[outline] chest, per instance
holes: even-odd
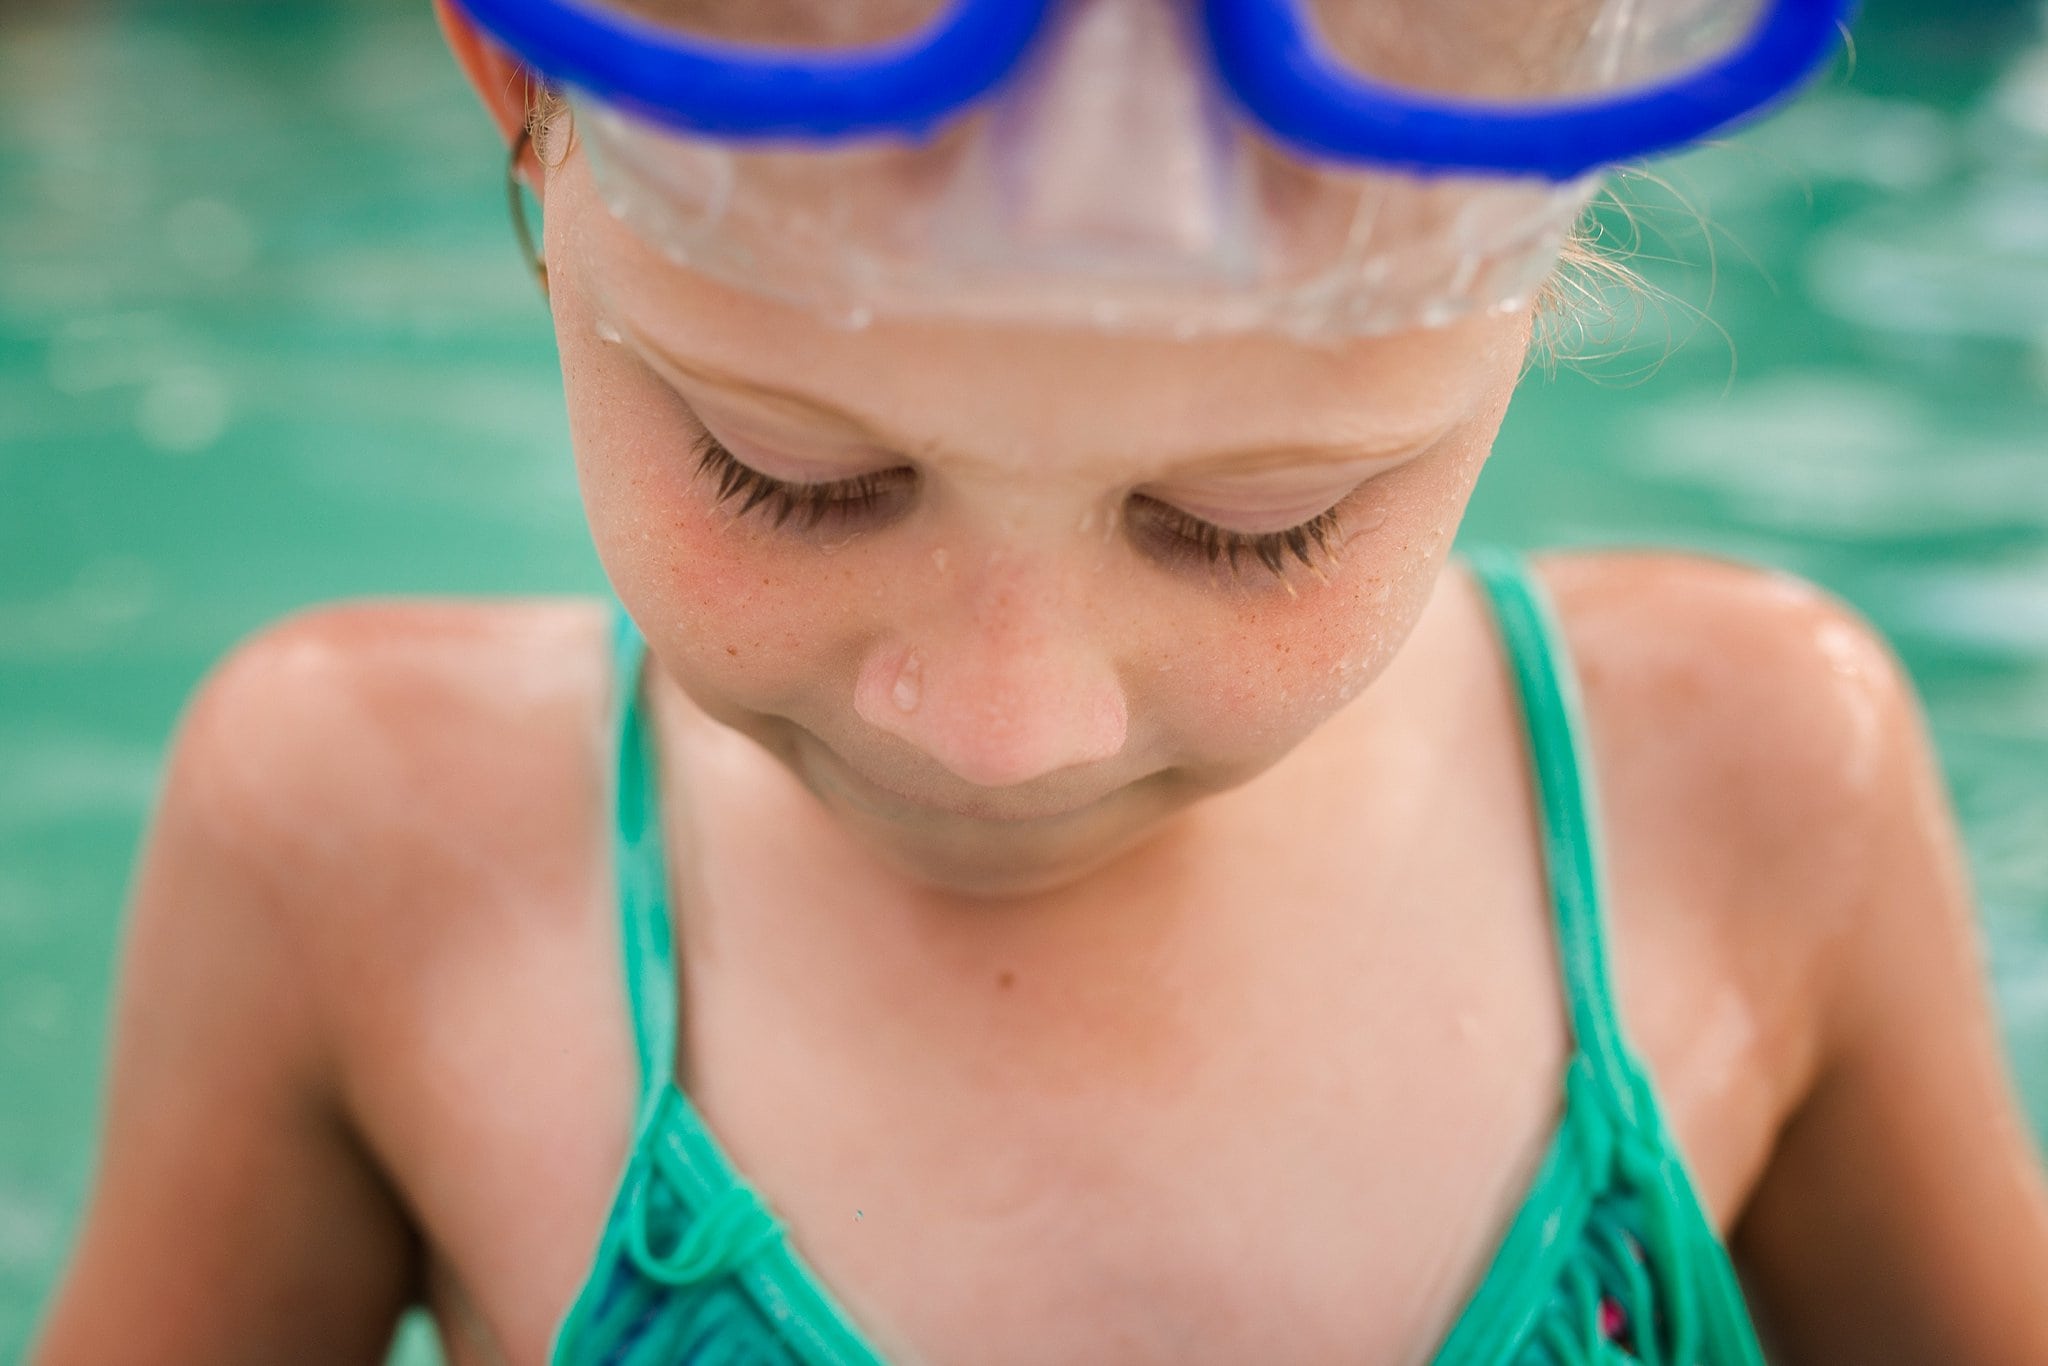
[[[870,1337],[895,1360],[937,1362],[1426,1361],[1486,1266],[1554,1132],[1568,1039],[1547,903],[1538,879],[1506,857],[1489,878],[1432,869],[1442,935],[1333,937],[1284,972],[1251,971],[1180,1052],[1149,1053],[1106,1086],[1004,1042],[1000,998],[987,1019],[933,1038],[927,1056],[797,1011],[705,963],[687,969],[690,1090],[735,1163],[785,1219],[801,1252]],[[537,1361],[587,1272],[630,1145],[636,1071],[603,878],[592,878],[592,908],[548,942],[502,941],[496,954],[452,968],[411,1006],[419,1046],[396,1056],[371,1087],[378,1139],[433,1251],[432,1302],[456,1361]],[[1678,961],[1685,946],[1626,934],[1625,1008],[1712,1210],[1738,1209],[1771,1123],[1762,1098],[1711,1094],[1717,1077],[1763,1067],[1760,1037],[1715,1023],[1729,985]],[[1635,897],[1670,896],[1672,889],[1636,884]]]

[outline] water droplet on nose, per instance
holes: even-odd
[[[624,338],[617,324],[609,317],[600,315],[596,321],[594,331],[600,342],[613,345],[621,344]]]
[[[931,561],[936,571],[944,575],[949,570],[949,553],[943,548],[935,548],[931,553]]]
[[[817,312],[829,323],[844,330],[855,331],[867,328],[875,321],[875,310],[871,303],[844,291],[830,296],[820,297],[814,300]]]
[[[906,656],[891,690],[891,697],[894,704],[901,712],[908,713],[915,711],[921,699],[921,663],[916,653]]]
[[[1358,533],[1368,533],[1379,530],[1389,519],[1389,509],[1383,505],[1363,509],[1355,524]]]

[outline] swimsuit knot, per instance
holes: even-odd
[[[680,1199],[671,1202],[680,1212],[684,1225],[672,1246],[657,1252],[649,1226],[653,1211],[648,1188],[657,1178],[649,1172],[637,1187],[627,1221],[626,1242],[631,1259],[649,1279],[673,1287],[696,1284],[733,1270],[761,1252],[781,1237],[782,1227],[751,1190],[743,1186],[731,1186],[692,1218]]]

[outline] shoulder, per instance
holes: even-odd
[[[487,866],[497,854],[559,848],[565,817],[573,829],[601,773],[594,747],[609,687],[604,609],[596,602],[563,599],[493,602],[445,600],[351,602],[320,606],[283,619],[243,640],[201,681],[180,723],[160,813],[204,834],[211,850],[272,892],[266,899],[284,911],[315,915],[395,902],[405,886]]]
[[[1883,637],[1848,605],[1798,577],[1734,562],[1684,554],[1608,552],[1547,556],[1536,564],[1557,610],[1586,701],[1604,786],[1613,802],[1653,788],[1680,815],[1727,847],[1768,860],[1777,872],[1847,873],[1830,845],[1850,843],[1881,814],[1889,765],[1920,740],[1918,706],[1910,682]]]
[[[209,797],[235,806],[231,814],[269,828],[276,817],[343,816],[399,798],[463,803],[478,786],[543,758],[574,720],[594,717],[609,684],[603,608],[597,603],[565,599],[495,603],[448,600],[343,602],[307,609],[267,626],[236,645],[198,686],[181,723],[176,749],[180,760],[203,768]]]
[[[1744,1269],[1744,1288],[1776,1360],[2000,1362],[2048,1360],[2048,1186],[2003,1054],[1959,835],[1911,682],[1881,637],[1842,603],[1790,577],[1683,555],[1563,555],[1540,562],[1587,692],[1587,723],[1608,826],[1621,991],[1669,1116]]]
[[[1688,921],[1671,936],[1722,965],[1762,1019],[1777,1015],[1799,1039],[1784,1084],[1795,1092],[1817,1065],[1827,1022],[1819,1015],[1848,941],[1886,932],[1877,902],[1893,860],[1941,861],[1954,839],[1938,796],[1939,781],[1910,679],[1881,635],[1848,605],[1795,576],[1723,560],[1673,553],[1605,552],[1542,556],[1536,566],[1555,606],[1580,682],[1616,888],[1651,889],[1649,897],[1616,898],[1622,915],[1655,916],[1645,899]]]
[[[462,1060],[513,1031],[467,1006],[508,995],[529,1004],[542,994],[522,980],[494,996],[458,991],[462,966],[503,979],[510,907],[544,928],[562,927],[590,897],[566,901],[568,915],[546,899],[549,880],[588,872],[597,736],[608,690],[602,609],[582,603],[416,603],[347,604],[301,613],[244,640],[202,682],[185,710],[131,889],[96,1190],[45,1345],[51,1360],[112,1360],[133,1348],[108,1336],[141,1322],[164,1360],[302,1360],[315,1342],[333,1358],[369,1359],[388,1341],[395,1314],[421,1291],[421,1189],[444,1192],[448,1180],[419,1181],[419,1155],[448,1133],[446,1122],[391,1084],[410,1065],[428,1096],[460,1091]],[[584,1057],[523,1038],[514,1046],[539,1057]],[[533,957],[562,960],[560,933]]]

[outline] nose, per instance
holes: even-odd
[[[1122,751],[1127,737],[1127,704],[1114,664],[1058,613],[1022,603],[1016,593],[991,594],[956,617],[930,622],[917,639],[896,638],[878,645],[864,661],[855,685],[855,711],[868,723],[915,746],[962,780],[983,787],[1013,786],[1062,769],[1110,758]]]

